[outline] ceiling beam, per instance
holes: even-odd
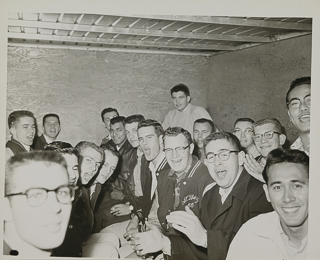
[[[23,33],[25,34],[13,33],[7,33],[8,37],[14,39],[40,40],[62,42],[60,41],[74,43],[100,44],[119,45],[126,46],[145,47],[168,48],[180,49],[201,50],[205,50],[220,51],[218,50],[227,51],[232,51],[236,49],[232,46],[222,45],[209,44],[203,45],[188,43],[178,43],[164,42],[152,41],[130,40],[123,40],[96,38],[73,37],[65,36],[51,35],[33,34]]]
[[[118,34],[133,35],[148,36],[161,37],[188,38],[193,39],[214,40],[225,41],[248,42],[265,43],[270,42],[269,37],[253,36],[222,35],[220,34],[193,33],[187,32],[167,31],[157,30],[151,30],[127,28],[108,27],[102,26],[98,26],[75,24],[68,24],[47,22],[37,21],[13,20],[8,19],[8,26],[20,26],[36,28],[44,28],[44,29],[78,31]]]
[[[299,30],[312,31],[312,24],[307,24],[295,22],[270,21],[262,20],[255,20],[243,18],[218,17],[206,16],[195,16],[173,15],[138,15],[140,16],[134,15],[120,15],[126,17],[130,17],[134,18],[137,17],[147,19],[154,19],[175,21],[186,22],[202,23],[219,24],[225,25],[244,26],[259,27],[279,29],[292,30]]]

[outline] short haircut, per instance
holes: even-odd
[[[104,117],[103,119],[104,114],[112,112],[116,112],[117,116],[119,116],[119,114],[117,110],[117,109],[110,107],[103,109],[101,113],[101,117],[103,122],[104,122]]]
[[[206,154],[206,147],[208,144],[210,142],[214,140],[225,140],[229,142],[234,148],[235,150],[240,151],[243,149],[238,138],[233,134],[229,132],[222,131],[220,132],[214,132],[209,135],[204,141],[204,149]]]
[[[179,127],[170,127],[165,130],[163,138],[167,136],[174,137],[180,135],[178,134],[183,134],[185,137],[189,146],[192,142],[193,143],[191,135],[188,131],[183,128]]]
[[[153,126],[158,137],[161,135],[164,135],[164,130],[162,126],[158,121],[152,119],[142,120],[138,125],[138,126],[137,130],[138,129],[145,127]]]
[[[49,144],[45,145],[44,150],[45,150],[49,151],[47,150],[53,151],[57,149],[73,148],[71,147],[73,146],[69,143],[61,141],[54,141]]]
[[[209,119],[203,118],[199,118],[201,119],[198,119],[195,121],[193,127],[196,123],[200,123],[200,124],[204,123],[208,123],[211,127],[211,132],[215,132],[216,130],[216,128],[213,121]]]
[[[285,130],[284,128],[279,121],[275,118],[266,118],[264,119],[263,119],[256,121],[253,125],[254,128],[258,126],[260,126],[268,123],[272,123],[275,127],[277,131],[281,134],[285,134]]]
[[[288,109],[289,96],[292,90],[301,85],[307,84],[311,85],[311,77],[309,76],[305,77],[301,77],[296,79],[292,81],[288,91],[286,95],[286,101],[287,107]]]
[[[289,163],[293,163],[300,164],[304,166],[306,170],[307,176],[309,179],[309,157],[305,152],[298,150],[287,149],[279,148],[278,148],[273,150],[268,154],[266,163],[265,167],[262,172],[263,179],[264,179],[267,184],[268,184],[268,173],[271,166],[277,164],[286,162]]]
[[[112,118],[110,121],[110,125],[113,125],[120,122],[124,125],[125,125],[125,119],[127,119],[123,116],[119,116]]]
[[[115,147],[108,143],[104,143],[100,146],[103,150],[103,151],[107,150],[109,151],[115,156],[119,158],[120,158],[120,154],[116,149]]]
[[[14,123],[19,119],[23,117],[29,117],[33,118],[36,123],[36,120],[32,112],[25,110],[17,110],[19,111],[15,111],[9,114],[8,119],[8,124],[9,130],[12,126],[13,128]]]
[[[28,153],[20,153],[11,157],[7,162],[6,164],[5,177],[5,193],[6,195],[10,194],[15,187],[16,183],[14,183],[14,181],[15,169],[22,166],[30,164],[32,162],[40,162],[51,163],[55,163],[59,164],[66,169],[66,173],[67,171],[67,165],[65,160],[61,155],[56,153],[52,151],[32,151]],[[28,175],[28,172],[25,172],[25,175]]]
[[[236,120],[234,124],[234,128],[238,122],[249,122],[253,124],[254,124],[254,120],[250,118],[240,118],[236,119]]]
[[[186,96],[190,96],[190,92],[188,87],[184,84],[180,83],[181,84],[176,85],[172,88],[170,92],[172,96],[173,93],[181,91],[185,93]]]
[[[144,116],[140,114],[136,114],[134,115],[129,116],[124,120],[124,124],[139,123],[144,120],[145,120]]]
[[[104,150],[100,147],[94,143],[87,141],[80,141],[75,147],[78,151],[81,156],[81,154],[82,150],[89,147],[90,148],[94,149],[95,150],[102,155],[102,158],[104,158]]]
[[[43,121],[42,122],[44,127],[45,121],[48,117],[55,117],[59,120],[58,121],[60,125],[60,119],[58,115],[53,113],[50,113],[43,116]]]

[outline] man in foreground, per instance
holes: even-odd
[[[68,224],[71,210],[71,203],[74,197],[74,186],[70,186],[65,159],[59,154],[52,152],[34,152],[30,153],[19,154],[10,158],[6,165],[4,215],[4,254],[19,255],[20,257],[41,258],[50,256],[52,250],[57,247],[63,242]]]
[[[303,259],[307,258],[308,212],[309,184],[309,158],[303,151],[293,150],[276,149],[269,153],[266,165],[263,171],[263,176],[265,181],[264,188],[268,201],[270,201],[275,211],[270,213],[260,215],[248,221],[239,231],[231,244],[227,259]]]

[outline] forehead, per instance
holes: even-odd
[[[20,125],[29,124],[34,124],[35,122],[34,118],[30,117],[20,117],[16,122],[16,124]]]
[[[30,188],[39,187],[47,188],[48,189],[52,189],[62,185],[68,185],[68,176],[66,168],[61,165],[57,163],[49,162],[37,161],[33,161],[23,165],[17,166],[13,173],[13,177],[12,181],[13,181],[15,185],[15,191],[19,192],[24,191]]]
[[[125,124],[125,128],[126,130],[137,129],[138,125],[138,122],[132,122],[134,123]]]
[[[246,129],[248,128],[252,129],[253,128],[253,124],[251,122],[247,121],[240,121],[236,123],[235,128]]]
[[[82,149],[80,154],[83,156],[85,156],[90,157],[99,162],[103,161],[102,160],[102,157],[100,153],[93,148],[89,147],[84,147],[86,148]]]
[[[152,134],[156,135],[154,134],[156,134],[155,129],[153,126],[145,126],[147,127],[142,127],[138,129],[138,136],[144,136]]]
[[[51,122],[49,123],[55,123],[55,122],[59,123],[59,122],[58,118],[54,116],[49,116],[51,117],[47,117],[45,120],[45,123]]]
[[[268,131],[275,131],[277,130],[275,125],[272,123],[268,123],[254,127],[254,130],[255,134],[260,133],[264,133]]]
[[[285,162],[281,163],[275,164],[271,166],[270,167],[267,172],[268,176],[268,182],[269,184],[273,182],[282,182],[301,181],[307,183],[308,183],[308,175],[306,167],[304,165],[297,163],[292,163]]]
[[[235,150],[235,148],[228,140],[224,139],[220,139],[216,140],[211,140],[207,145],[205,148],[207,153],[211,152],[216,153],[222,150]]]
[[[67,163],[68,167],[70,165],[78,165],[78,159],[76,155],[72,154],[61,154],[65,159]]]
[[[164,139],[165,147],[175,147],[184,146],[188,145],[188,142],[185,136],[181,133],[176,136],[165,136]]]
[[[179,91],[177,92],[173,92],[172,94],[172,98],[182,97],[186,97],[186,95],[183,91]]]
[[[208,122],[200,123],[198,123],[198,122],[194,124],[194,130],[202,131],[205,130],[210,131],[212,130],[210,124]]]
[[[307,84],[303,84],[303,85],[298,86],[293,89],[289,94],[289,100],[293,98],[304,98],[306,95],[311,94],[311,85]]]
[[[114,124],[112,124],[110,125],[110,129],[120,129],[118,128],[124,129],[124,124],[122,122],[118,122]]]
[[[118,162],[118,157],[113,154],[112,153],[111,151],[107,150],[104,151],[105,155],[105,162],[109,162],[108,163],[112,165],[110,166],[116,166]]]
[[[112,112],[108,112],[103,115],[104,120],[105,119],[109,118],[109,119],[114,117],[118,115],[117,114],[115,111],[110,111]]]

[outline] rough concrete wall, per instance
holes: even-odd
[[[9,47],[8,52],[8,72],[7,115],[14,110],[25,109],[32,111],[36,116],[38,123],[39,133],[43,133],[41,125],[43,115],[50,112],[58,113],[61,117],[62,131],[57,139],[71,142],[74,146],[80,140],[92,141],[100,144],[101,138],[105,137],[104,126],[99,115],[102,109],[109,106],[117,108],[121,115],[127,116],[138,113],[142,114],[147,118],[152,118],[162,122],[166,113],[173,107],[169,93],[172,86],[181,82],[187,84],[190,88],[194,104],[205,106],[206,100],[207,75],[208,61],[203,57],[168,55],[120,53],[53,49],[41,49]],[[10,134],[7,129],[7,140]]]
[[[274,117],[280,120],[286,129],[290,141],[294,141],[298,134],[294,127],[289,120],[285,102],[285,96],[292,80],[299,77],[311,75],[311,35],[268,44],[231,53],[212,57],[210,60],[209,71],[209,82],[207,98],[207,104],[210,113],[220,128],[229,131],[231,130],[236,119],[240,117],[250,117],[255,120],[257,120],[268,117]]]

